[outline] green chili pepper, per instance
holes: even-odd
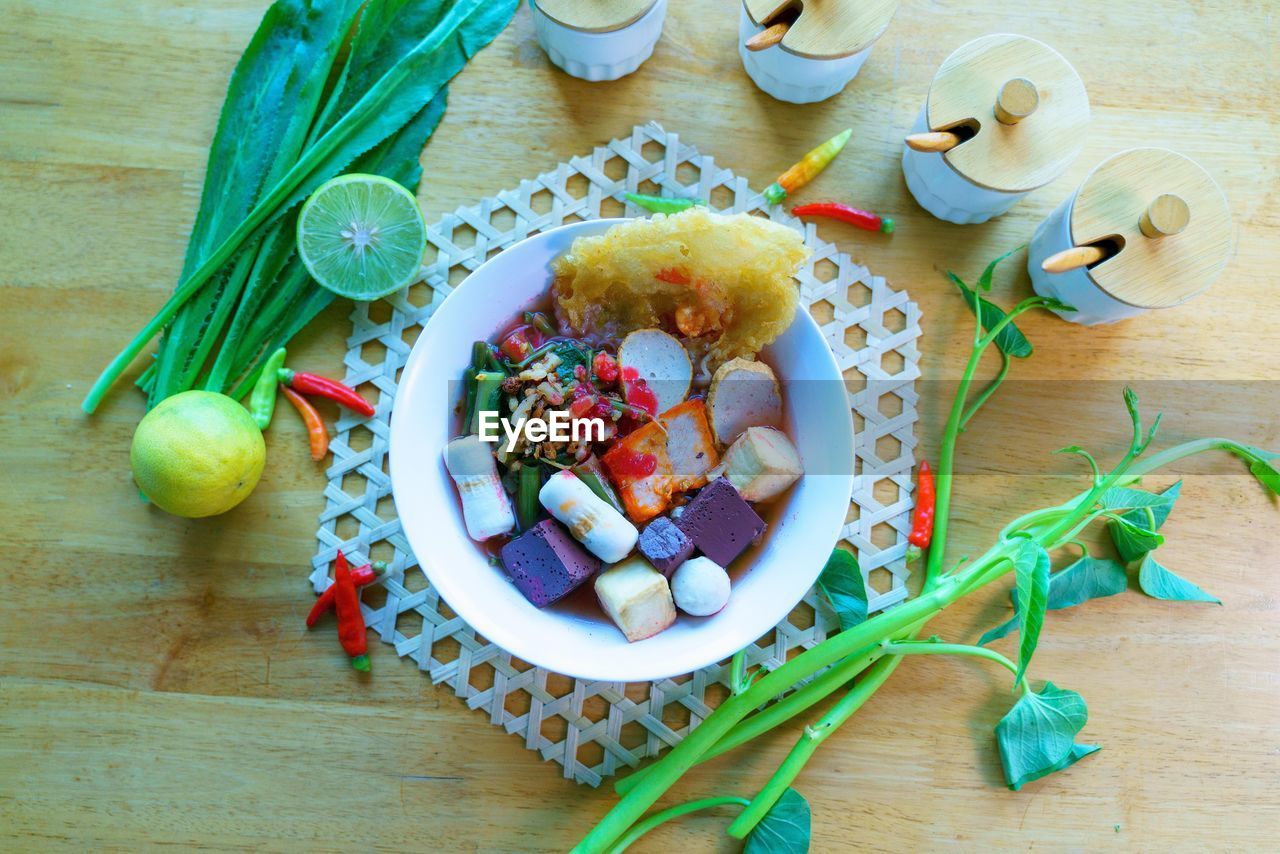
[[[516,509],[518,523],[521,530],[526,531],[536,523],[540,507],[539,500],[539,493],[542,486],[540,468],[536,463],[525,462],[520,470],[519,475]]]
[[[481,371],[476,374],[476,394],[474,408],[468,421],[468,433],[473,434],[480,434],[480,417],[482,412],[499,412],[502,383],[506,378],[506,374],[501,372]]]
[[[695,206],[706,205],[704,200],[692,198],[673,198],[627,192],[623,195],[626,199],[637,206],[655,213],[673,214],[683,211]]]
[[[477,372],[485,369],[488,365],[491,353],[488,343],[484,341],[475,341],[473,345],[471,364],[472,369]]]
[[[595,458],[593,457],[588,462],[573,466],[571,470],[593,493],[621,513],[625,512],[623,507],[618,497],[606,480],[601,476],[593,465]]]
[[[261,430],[266,430],[272,420],[277,394],[277,372],[283,365],[286,355],[286,349],[281,347],[269,357],[251,393],[249,408],[251,416]]]

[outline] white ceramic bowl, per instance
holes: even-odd
[[[492,338],[519,312],[543,296],[551,284],[550,261],[569,249],[575,237],[600,233],[621,220],[596,220],[571,224],[533,236],[491,258],[459,285],[438,308],[415,344],[402,375],[391,421],[390,458],[394,499],[404,531],[429,580],[449,606],[483,636],[523,660],[566,675],[605,681],[646,681],[690,672],[725,658],[764,635],[790,612],[817,578],[844,525],[852,489],[853,437],[851,417],[837,363],[817,326],[805,311],[764,354],[780,375],[786,398],[787,428],[810,472],[786,494],[752,566],[735,573],[734,591],[726,608],[712,617],[694,618],[682,614],[674,626],[651,638],[632,644],[602,615],[596,620],[530,604],[467,536],[454,486],[443,465],[443,450],[451,435],[458,382],[469,362],[473,341]]]

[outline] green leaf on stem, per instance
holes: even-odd
[[[947,275],[960,290],[971,310],[978,314],[983,328],[989,331],[1006,317],[1006,312],[994,304],[979,295],[952,272],[948,271]],[[1010,356],[1018,358],[1026,358],[1032,355],[1034,348],[1014,323],[1008,323],[996,337],[994,343],[997,348]]]
[[[1019,648],[1018,670],[1015,676],[1015,687],[1022,682],[1027,668],[1037,646],[1045,615],[1049,585],[1050,559],[1044,548],[1034,541],[1025,540],[1013,561],[1015,573],[1018,625],[1021,636]]]
[[[1110,520],[1108,528],[1118,552],[1126,562],[1132,562],[1163,544],[1165,538],[1155,531],[1150,519],[1136,522],[1124,517],[1117,517]]]
[[[1116,561],[1086,556],[1050,576],[1046,610],[1058,610],[1076,606],[1092,599],[1115,595],[1124,591],[1127,586],[1127,578],[1124,566]],[[1014,617],[985,633],[978,642],[980,646],[1007,635],[1018,627],[1019,620],[1016,612]],[[1017,609],[1017,596],[1011,596]]]
[[[804,854],[809,850],[811,815],[807,800],[793,788],[788,788],[760,822],[745,839],[744,854]]]
[[[1022,244],[992,260],[988,265],[980,276],[977,283],[977,290],[985,292],[989,292],[992,287],[992,281],[995,270],[1000,263],[1019,251],[1025,248],[1026,244]]]
[[[1220,599],[1209,594],[1196,585],[1180,577],[1157,562],[1149,553],[1143,560],[1139,573],[1139,585],[1144,592],[1153,598],[1176,601],[1202,601],[1222,604]]]
[[[1144,508],[1164,508],[1166,517],[1178,494],[1154,493],[1143,490],[1124,487],[1114,487],[1104,491],[1098,501],[1104,509],[1111,511],[1126,511]],[[1131,521],[1137,522],[1139,517],[1145,520],[1145,514],[1134,514],[1135,518]]]
[[[1182,481],[1178,481],[1151,500],[1127,495],[1131,493],[1153,494],[1137,490],[1124,490],[1112,500],[1121,506],[1126,502],[1152,502],[1147,504],[1134,504],[1134,508],[1122,514],[1122,524],[1113,520],[1107,526],[1118,554],[1124,562],[1129,563],[1139,559],[1164,541],[1155,534],[1166,521],[1180,493]],[[1103,495],[1104,501],[1114,489]]]
[[[842,631],[866,621],[868,615],[868,596],[863,576],[857,560],[850,552],[836,548],[828,560],[818,580],[818,585],[838,616]]]
[[[1041,691],[1024,694],[997,725],[995,731],[1006,781],[1010,789],[1017,791],[1025,784],[1070,766],[1080,759],[1100,749],[1095,745],[1076,744],[1075,737],[1088,721],[1087,705],[1077,692],[1057,688],[1053,683],[1047,681]]]

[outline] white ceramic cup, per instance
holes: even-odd
[[[647,12],[634,22],[615,31],[603,32],[587,32],[568,27],[552,19],[538,8],[535,0],[528,0],[534,21],[537,40],[553,64],[572,76],[593,82],[614,80],[634,72],[650,57],[661,34],[668,0],[658,0]]]
[[[574,677],[612,681],[646,681],[690,672],[724,659],[763,635],[784,618],[815,582],[843,528],[853,486],[853,432],[851,415],[839,368],[820,330],[807,312],[798,311],[794,323],[762,354],[774,367],[785,389],[785,427],[810,471],[783,496],[755,562],[736,575],[729,603],[716,615],[699,619],[682,614],[674,626],[650,638],[631,644],[603,615],[594,619],[530,604],[466,534],[458,497],[443,464],[444,447],[451,437],[459,379],[468,365],[473,341],[491,338],[545,294],[552,280],[551,261],[569,249],[575,237],[600,233],[622,220],[593,220],[568,225],[533,236],[491,258],[464,280],[436,310],[415,344],[401,376],[390,427],[390,470],[396,507],[404,533],[435,591],[479,634],[523,660]]]
[[[1095,325],[1115,322],[1139,315],[1149,310],[1126,303],[1110,295],[1096,284],[1084,266],[1060,273],[1046,273],[1041,265],[1049,257],[1075,245],[1070,230],[1071,213],[1077,194],[1072,192],[1037,228],[1028,248],[1028,271],[1035,291],[1042,296],[1054,298],[1075,308],[1074,312],[1055,312],[1065,320],[1084,325]]]
[[[958,224],[971,224],[984,222],[1007,211],[1028,193],[1004,192],[983,187],[965,178],[939,152],[917,152],[904,144],[902,159],[903,174],[908,188],[920,206],[939,219]],[[929,130],[926,105],[921,111],[910,134],[923,133]]]
[[[776,99],[792,103],[809,103],[825,100],[840,92],[857,74],[871,51],[871,46],[849,56],[830,59],[815,59],[802,57],[787,51],[779,44],[760,51],[749,51],[745,45],[748,40],[766,28],[754,23],[743,4],[740,11],[739,52],[746,72],[759,88]]]

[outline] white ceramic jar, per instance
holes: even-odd
[[[1068,321],[1088,325],[1110,323],[1186,302],[1209,287],[1222,271],[1231,251],[1231,217],[1225,196],[1208,172],[1185,156],[1164,149],[1142,148],[1121,152],[1104,161],[1038,226],[1028,250],[1028,271],[1036,293],[1068,303],[1075,311],[1057,313]],[[1093,264],[1051,273],[1042,268],[1048,258],[1081,245],[1106,250],[1104,259]],[[1162,230],[1151,214],[1160,198],[1176,198],[1182,214],[1174,227]]]
[[[668,0],[613,0],[590,3],[582,0],[529,0],[538,41],[553,64],[572,76],[593,82],[614,80],[634,72],[650,57],[661,34]]]
[[[739,51],[746,73],[759,88],[778,100],[794,103],[809,103],[825,100],[840,92],[855,77],[870,53],[874,43],[883,32],[897,7],[897,1],[856,2],[844,0],[804,7],[781,42],[759,51],[748,50],[746,42],[766,29],[770,20],[762,18],[780,5],[774,0],[743,0],[740,11]]]
[[[962,45],[943,62],[933,80],[925,103],[912,129],[911,135],[942,131],[953,133],[960,142],[946,151],[919,151],[904,143],[902,166],[907,187],[920,205],[936,217],[957,224],[981,223],[1006,212],[1028,193],[1060,176],[1078,154],[1090,116],[1087,94],[1077,73],[1056,51],[1039,41],[1012,34],[991,34]],[[1028,109],[1014,116],[1002,107],[1011,91],[1028,98]]]

